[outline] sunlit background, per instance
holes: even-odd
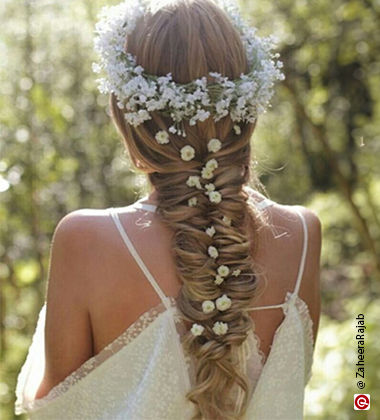
[[[277,88],[272,110],[260,118],[253,140],[255,167],[271,198],[283,204],[301,204],[315,211],[321,219],[323,231],[322,267],[323,311],[317,341],[312,379],[306,389],[305,412],[307,420],[380,418],[380,371],[378,367],[380,352],[380,303],[379,292],[380,270],[380,55],[380,0],[258,0],[241,2],[245,14],[250,17],[262,36],[274,32],[279,38],[279,47],[287,79]],[[94,22],[101,6],[116,1],[86,0],[66,0],[62,2],[42,0],[1,0],[0,7],[0,349],[0,419],[13,419],[14,391],[17,375],[26,355],[45,293],[50,241],[57,222],[67,213],[78,208],[103,208],[130,204],[147,191],[145,178],[131,167],[119,138],[106,112],[107,98],[98,93],[91,64],[95,57],[92,47]],[[365,353],[365,393],[371,394],[371,410],[360,412],[353,410],[353,394],[362,392],[356,388],[355,369],[357,350],[355,336],[355,316],[364,312],[367,329]]]

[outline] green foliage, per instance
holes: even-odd
[[[342,420],[359,418],[358,412],[353,410],[353,394],[368,393],[372,396],[370,410],[361,412],[360,418],[376,419],[380,417],[380,407],[377,400],[380,390],[379,381],[380,377],[378,369],[374,369],[378,362],[380,342],[380,299],[369,301],[362,297],[345,299],[344,304],[350,316],[342,322],[331,319],[324,315],[321,319],[321,328],[318,335],[314,358],[313,375],[306,389],[305,398],[305,420]],[[359,313],[363,313],[366,327],[364,338],[365,344],[364,356],[365,370],[364,378],[356,377],[356,372],[358,360],[358,346],[355,338],[357,331],[355,327],[358,323],[355,319]],[[365,387],[362,391],[356,385],[359,380],[365,381]]]
[[[356,418],[358,413],[353,411],[355,342],[353,321],[358,312],[365,313],[368,328],[366,346],[366,390],[374,396],[371,411],[359,413],[369,419],[380,417],[377,401],[379,379],[377,369],[379,327],[380,184],[379,180],[380,134],[380,61],[379,3],[374,1],[342,0],[307,2],[303,0],[241,1],[245,15],[250,16],[262,36],[275,31],[280,40],[280,51],[287,79],[279,88],[273,102],[273,110],[260,118],[252,142],[255,153],[253,165],[271,198],[283,204],[302,204],[314,210],[321,219],[323,231],[322,266],[323,315],[318,335],[313,377],[306,391],[306,415],[309,420]],[[79,208],[102,208],[127,205],[147,191],[146,179],[131,167],[123,145],[110,121],[106,98],[98,93],[91,67],[94,56],[92,45],[94,22],[100,6],[118,1],[95,0],[55,2],[3,0],[0,4],[1,35],[0,51],[5,60],[0,60],[0,331],[0,419],[13,420],[14,389],[18,372],[26,354],[45,293],[51,237],[58,222],[66,213]]]

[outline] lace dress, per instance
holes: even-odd
[[[109,208],[109,212],[127,248],[161,299],[160,303],[143,314],[117,338],[51,389],[47,395],[38,399],[34,397],[42,379],[44,368],[44,333],[46,301],[40,311],[36,327],[28,353],[17,380],[15,414],[27,413],[29,419],[49,420],[189,420],[195,412],[193,404],[184,397],[194,384],[195,370],[192,358],[186,355],[180,342],[186,330],[174,297],[166,296],[138,254],[121,223],[116,208]],[[304,389],[310,378],[314,349],[313,344],[312,321],[306,304],[298,295],[305,262],[308,238],[307,226],[302,213],[296,210],[301,219],[304,233],[302,254],[295,289],[287,294],[284,302],[277,305],[253,307],[249,310],[262,310],[281,307],[285,316],[275,333],[269,354],[266,359],[260,349],[260,339],[251,329],[247,339],[234,356],[242,361],[242,366],[250,379],[249,406],[243,420],[303,420]],[[237,409],[241,403],[243,394],[237,385],[234,391]],[[155,206],[141,203],[142,198],[134,205],[148,211],[155,211]],[[266,199],[255,205],[262,209],[274,203],[270,200]]]

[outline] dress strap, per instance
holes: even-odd
[[[303,246],[301,259],[299,267],[298,274],[295,287],[293,294],[298,295],[299,288],[301,283],[302,276],[303,276],[306,257],[307,248],[308,240],[308,231],[306,222],[304,217],[302,213],[296,208],[294,208],[297,213],[301,219],[303,227]]]
[[[133,207],[146,210],[154,213],[156,211],[157,207],[157,206],[152,204],[148,204],[137,202],[135,202],[133,206]]]
[[[108,210],[123,240],[129,251],[144,274],[153,287],[163,303],[168,310],[171,306],[169,300],[169,299],[164,293],[152,275],[139,255],[127,234],[124,228],[121,223],[118,213],[115,208],[109,208]]]
[[[135,202],[132,206],[139,209],[143,209],[154,213],[157,209],[157,206],[153,204],[142,203],[142,201],[148,199],[148,195],[146,195]]]
[[[307,225],[304,217],[300,211],[296,208],[294,208],[297,213],[301,219],[303,228],[303,245],[301,258],[299,266],[298,273],[294,290],[290,295],[297,296],[298,294],[302,277],[303,276],[306,256],[308,240],[308,234]],[[255,310],[268,309],[285,307],[288,301],[282,302],[284,303],[273,305],[268,305],[257,307],[253,307],[247,309],[249,310]]]

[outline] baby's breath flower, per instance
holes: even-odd
[[[200,177],[195,175],[190,175],[192,176],[189,176],[186,182],[186,184],[190,187],[195,187],[199,189],[203,188],[202,187],[200,183]]]
[[[215,259],[216,258],[217,258],[219,254],[217,248],[213,246],[209,246],[208,249],[208,253],[210,257]]]
[[[198,336],[202,334],[205,328],[203,326],[196,323],[193,323],[191,330],[191,332],[194,336]]]
[[[205,194],[207,195],[211,192],[215,190],[215,185],[212,183],[208,183],[210,184],[206,184],[205,187],[206,190]]]
[[[214,226],[211,226],[206,229],[206,233],[211,237],[213,237],[216,232]]]
[[[229,276],[228,275],[230,271],[228,267],[229,266],[224,265],[220,265],[222,266],[219,266],[217,270],[219,275],[223,277]]]
[[[216,159],[214,158],[206,162],[206,163],[205,167],[211,169],[212,171],[217,168],[218,168],[218,163]]]
[[[220,285],[224,280],[224,278],[222,276],[218,275],[216,275],[214,282],[216,285]]]
[[[229,226],[231,226],[232,221],[231,218],[227,217],[228,216],[223,216],[223,219],[222,219],[225,224]]]
[[[242,18],[237,8],[231,6],[229,1],[221,2],[221,6],[230,18],[231,22],[240,34],[247,58],[248,70],[246,74],[241,74],[239,78],[231,80],[214,71],[208,74],[215,79],[211,82],[217,86],[220,93],[215,100],[209,88],[206,75],[184,84],[173,81],[171,73],[161,76],[146,73],[144,68],[137,64],[136,56],[124,52],[124,42],[134,30],[139,19],[151,11],[148,2],[137,0],[124,0],[120,4],[103,8],[100,19],[96,26],[95,49],[99,56],[99,62],[92,67],[96,73],[104,72],[104,77],[97,79],[99,90],[106,94],[113,93],[116,97],[118,106],[123,112],[127,124],[137,127],[146,121],[151,120],[153,112],[164,112],[172,117],[172,125],[167,129],[172,134],[187,136],[181,125],[183,120],[188,120],[191,126],[210,117],[217,122],[228,114],[236,126],[242,122],[255,122],[259,114],[264,113],[274,92],[272,88],[276,80],[284,80],[285,76],[281,71],[283,63],[277,59],[280,55],[272,52],[277,40],[271,35],[263,39],[256,34],[257,29],[249,26]]]
[[[159,144],[165,144],[169,143],[169,135],[165,130],[161,130],[156,133],[155,138]]]
[[[240,275],[241,271],[240,269],[235,269],[232,273],[233,276],[238,277]]]
[[[224,311],[230,308],[232,304],[232,302],[230,298],[225,294],[222,295],[222,296],[217,299],[216,300],[216,306],[218,310],[223,311]]]
[[[189,161],[193,159],[195,155],[195,151],[193,147],[189,145],[187,145],[181,148],[181,159],[185,161]]]
[[[209,200],[212,202],[217,204],[221,202],[222,198],[221,193],[217,191],[211,191],[209,194]]]
[[[203,312],[207,314],[213,312],[215,308],[215,305],[213,301],[209,300],[206,300],[202,302],[202,308]]]
[[[208,143],[207,147],[209,152],[214,152],[214,153],[218,152],[221,148],[221,142],[219,139],[213,138]]]
[[[241,133],[241,129],[239,125],[235,125],[233,126],[234,130],[234,131],[236,135],[240,135]]]
[[[191,208],[192,207],[196,206],[197,202],[197,197],[193,197],[188,200],[188,204]]]
[[[216,335],[223,335],[227,333],[228,329],[228,324],[224,322],[218,321],[214,323],[213,330]]]
[[[211,179],[213,176],[213,171],[212,169],[207,167],[203,167],[201,173],[202,178],[207,179]]]

